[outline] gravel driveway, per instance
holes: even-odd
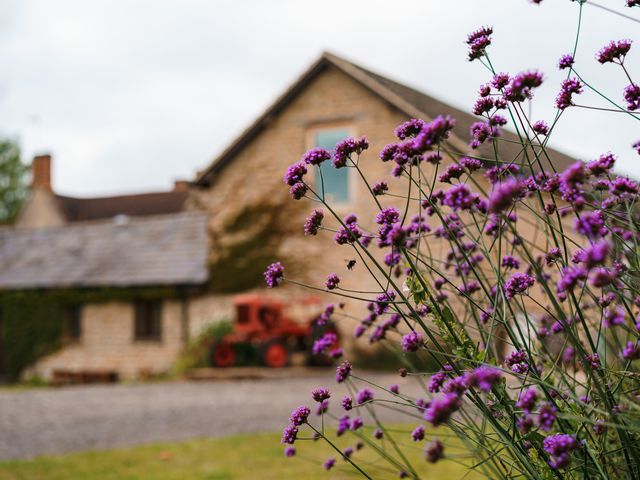
[[[334,384],[332,371],[303,378],[287,378],[259,380],[192,382],[172,382],[153,384],[75,386],[60,388],[0,392],[0,460],[19,459],[77,451],[113,448],[151,442],[180,440],[198,437],[221,436],[235,433],[280,430],[284,425],[291,410],[302,403],[310,403],[309,391],[315,386],[326,385],[332,390],[334,399],[339,399],[345,392],[344,387]],[[417,393],[417,384],[393,374],[367,374],[366,377],[386,386],[397,382],[406,393]],[[404,417],[386,410],[382,417],[391,421],[401,421]]]

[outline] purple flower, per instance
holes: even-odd
[[[640,139],[633,144],[632,145],[632,146],[636,151],[639,155],[640,153]]]
[[[601,155],[598,159],[588,163],[587,168],[595,175],[599,175],[608,173],[614,165],[616,158],[611,152]]]
[[[590,354],[585,355],[585,359],[591,369],[595,370],[601,367],[600,356],[597,352],[596,353]]]
[[[374,438],[378,439],[382,439],[384,434],[382,430],[378,428],[376,428],[373,433]]]
[[[308,151],[303,155],[302,160],[305,163],[311,165],[319,165],[326,160],[331,158],[330,152],[325,149],[317,147]]]
[[[629,51],[632,43],[632,40],[624,39],[617,41],[612,41],[607,45],[597,52],[596,57],[599,63],[603,64],[609,62],[622,64],[625,56]]]
[[[415,118],[407,121],[396,127],[394,133],[399,139],[403,140],[410,137],[414,137],[426,126],[426,122],[421,119],[415,119]]]
[[[516,180],[512,178],[508,178],[508,179],[494,187],[489,199],[489,211],[493,213],[500,213],[511,207],[516,199],[522,195],[523,191],[523,186]]]
[[[465,183],[461,183],[452,187],[448,190],[445,193],[442,203],[450,207],[455,211],[460,209],[465,210],[471,209],[479,200],[478,194],[472,192]]]
[[[536,121],[532,126],[532,129],[535,133],[546,136],[549,132],[549,128],[548,124],[544,121],[542,120],[538,120],[540,121]]]
[[[488,393],[493,387],[497,383],[502,379],[502,372],[498,369],[494,367],[484,365],[475,369],[470,378],[470,386],[477,386],[481,390]]]
[[[376,215],[376,222],[380,225],[390,225],[399,221],[400,215],[399,211],[393,207],[388,207],[383,209]]]
[[[582,258],[582,262],[587,269],[590,269],[596,266],[604,263],[608,255],[610,247],[608,242],[604,241],[600,241],[592,245],[583,252]]]
[[[516,425],[519,430],[523,433],[527,433],[533,428],[534,424],[533,420],[530,416],[525,414],[516,421]]]
[[[425,434],[425,430],[423,426],[419,425],[412,431],[411,436],[414,442],[415,441],[422,441],[424,438]]]
[[[350,419],[348,415],[345,415],[338,420],[338,426],[336,432],[336,436],[340,437],[341,436],[350,428]]]
[[[557,469],[565,467],[569,464],[571,452],[579,447],[579,444],[574,436],[565,434],[556,434],[546,437],[543,441],[543,447],[546,453],[547,453],[552,457],[549,463],[552,468]]]
[[[400,388],[399,390],[399,385],[395,384],[393,384],[389,386],[389,390],[390,392],[395,394],[399,394]]]
[[[622,357],[627,360],[637,360],[640,356],[640,349],[637,342],[629,341],[625,347],[622,352]]]
[[[354,153],[358,155],[368,148],[369,144],[364,134],[360,139],[352,138],[347,138],[336,144],[334,151],[333,165],[337,168],[341,168],[345,166],[348,158]]]
[[[323,468],[328,471],[329,470],[331,470],[334,466],[336,462],[337,461],[333,458],[328,458],[323,464]]]
[[[345,395],[341,401],[341,405],[344,410],[347,411],[351,410],[353,406],[352,399],[349,395]]]
[[[336,383],[340,383],[344,382],[351,372],[352,368],[351,364],[347,361],[345,361],[337,367],[336,372]]]
[[[356,416],[358,417],[354,418],[351,424],[351,427],[350,427],[352,431],[355,431],[359,429],[363,426],[363,422],[360,416]]]
[[[505,362],[506,366],[510,368],[513,372],[521,374],[526,373],[529,367],[529,360],[527,355],[525,351],[521,350],[516,350],[506,357]]]
[[[536,70],[532,70],[519,73],[511,79],[510,83],[505,88],[503,94],[505,99],[512,102],[521,102],[532,97],[532,90],[542,84],[543,80],[543,74]]]
[[[418,332],[414,330],[408,334],[404,335],[402,341],[402,347],[403,351],[408,352],[414,352],[418,350],[423,343],[423,339],[422,335]]]
[[[297,426],[301,425],[306,422],[308,417],[310,414],[310,409],[305,406],[301,406],[296,409],[292,411],[290,418],[290,424]]]
[[[469,50],[468,57],[470,62],[485,55],[485,50],[491,43],[491,39],[490,37],[493,32],[493,27],[482,27],[468,35],[466,42],[469,46]]]
[[[359,391],[358,391],[356,396],[356,400],[358,404],[362,404],[369,401],[373,400],[374,396],[374,392],[369,389],[365,388]]]
[[[640,108],[640,85],[632,84],[628,85],[624,90],[624,98],[627,103],[627,110],[634,111]]]
[[[324,217],[324,213],[322,209],[315,209],[307,218],[304,225],[304,235],[316,235],[320,227]]]
[[[291,424],[284,428],[282,435],[281,443],[286,444],[294,444],[297,438],[298,429],[296,425]]]
[[[299,200],[304,197],[308,190],[308,189],[307,185],[302,182],[298,182],[293,185],[289,190],[290,194],[295,200]]]
[[[487,96],[482,96],[477,99],[472,109],[472,113],[479,116],[490,111],[494,108],[494,101],[491,97]]]
[[[605,225],[603,214],[600,210],[592,212],[588,212],[581,214],[575,223],[575,230],[588,238],[593,239],[607,235],[608,231]]]
[[[346,447],[342,452],[343,456],[349,458],[353,454],[354,450],[352,447]]]
[[[283,281],[284,275],[284,267],[280,262],[276,262],[270,265],[269,265],[264,273],[264,277],[268,287],[273,288],[277,287]]]
[[[502,72],[495,74],[491,81],[491,85],[496,89],[498,90],[502,90],[505,86],[507,86],[510,80],[510,76],[506,73]]]
[[[314,401],[318,402],[322,402],[330,398],[330,393],[328,389],[323,387],[320,387],[313,390],[312,390],[311,394]]]
[[[508,299],[513,297],[518,294],[522,294],[526,292],[528,288],[532,286],[535,282],[535,280],[532,276],[525,273],[516,272],[504,283],[505,294]]]
[[[558,68],[561,70],[568,68],[571,68],[574,63],[574,59],[572,55],[570,54],[565,54],[560,57],[558,64]]]
[[[516,406],[521,409],[527,413],[531,413],[535,408],[536,405],[539,398],[539,395],[537,391],[533,386],[527,389],[520,392]]]
[[[471,139],[469,144],[471,148],[475,149],[491,138],[498,137],[500,136],[500,131],[496,126],[492,126],[489,122],[485,121],[478,121],[480,122],[475,122],[471,125],[470,130]]]
[[[444,456],[444,448],[441,442],[435,437],[431,442],[428,443],[425,449],[425,455],[427,460],[431,463],[435,463]]]
[[[515,257],[511,255],[505,255],[502,259],[502,266],[507,268],[510,269],[518,269],[520,266],[520,260]]]
[[[312,350],[314,355],[318,355],[323,353],[333,346],[333,345],[337,343],[337,338],[336,334],[332,333],[325,333],[324,335],[317,339],[314,343]]]
[[[462,402],[460,397],[454,393],[449,393],[433,400],[425,412],[424,416],[425,420],[431,423],[435,428],[448,420],[452,414],[460,408]]]
[[[290,166],[289,166],[284,176],[284,180],[287,185],[292,186],[298,183],[303,181],[303,177],[307,172],[306,166],[304,162],[298,162]]]
[[[336,273],[332,273],[327,276],[325,283],[325,286],[327,290],[332,290],[338,287],[338,286],[340,282],[340,278]]]
[[[603,326],[606,328],[610,328],[615,326],[624,324],[624,311],[621,306],[614,308],[608,308],[604,309],[603,314]]]
[[[553,424],[557,417],[557,408],[550,403],[546,403],[539,409],[538,416],[538,423],[541,429],[547,432],[551,430]]]
[[[294,447],[290,445],[284,448],[284,455],[287,459],[288,458],[295,456],[296,451]]]
[[[576,78],[570,78],[566,79],[562,82],[560,91],[556,97],[555,104],[558,109],[563,110],[574,104],[573,103],[572,98],[573,94],[578,94],[582,93],[583,89],[581,82]]]
[[[388,191],[388,186],[387,182],[383,181],[380,181],[373,184],[372,188],[372,192],[373,190],[374,195],[378,196],[382,195],[386,192]]]
[[[428,385],[428,390],[432,393],[438,393],[442,387],[443,384],[447,378],[447,372],[441,371],[432,375],[431,379]]]

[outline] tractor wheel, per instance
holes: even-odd
[[[221,341],[217,341],[212,347],[210,351],[210,361],[212,366],[221,367],[230,367],[235,365],[237,360],[237,354],[236,349],[233,343]]]
[[[286,345],[282,339],[275,338],[277,339],[268,340],[260,346],[260,359],[265,366],[272,368],[281,368],[287,366],[289,363],[290,357],[290,353]]]

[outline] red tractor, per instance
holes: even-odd
[[[228,367],[246,364],[259,364],[274,368],[284,367],[290,364],[292,354],[299,352],[307,353],[307,363],[322,363],[323,359],[311,358],[311,348],[315,340],[321,335],[327,332],[337,333],[335,328],[331,323],[321,328],[314,324],[315,317],[305,322],[296,322],[284,315],[285,305],[278,300],[257,294],[247,294],[235,297],[236,317],[232,332],[218,339],[211,348],[209,358],[212,366],[221,367]],[[319,304],[318,298],[306,298],[301,302],[308,305]]]

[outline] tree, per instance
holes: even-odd
[[[28,167],[20,160],[20,149],[18,145],[15,141],[7,139],[0,139],[0,223],[5,224],[12,223],[17,215],[24,200],[27,194],[27,175]]]

